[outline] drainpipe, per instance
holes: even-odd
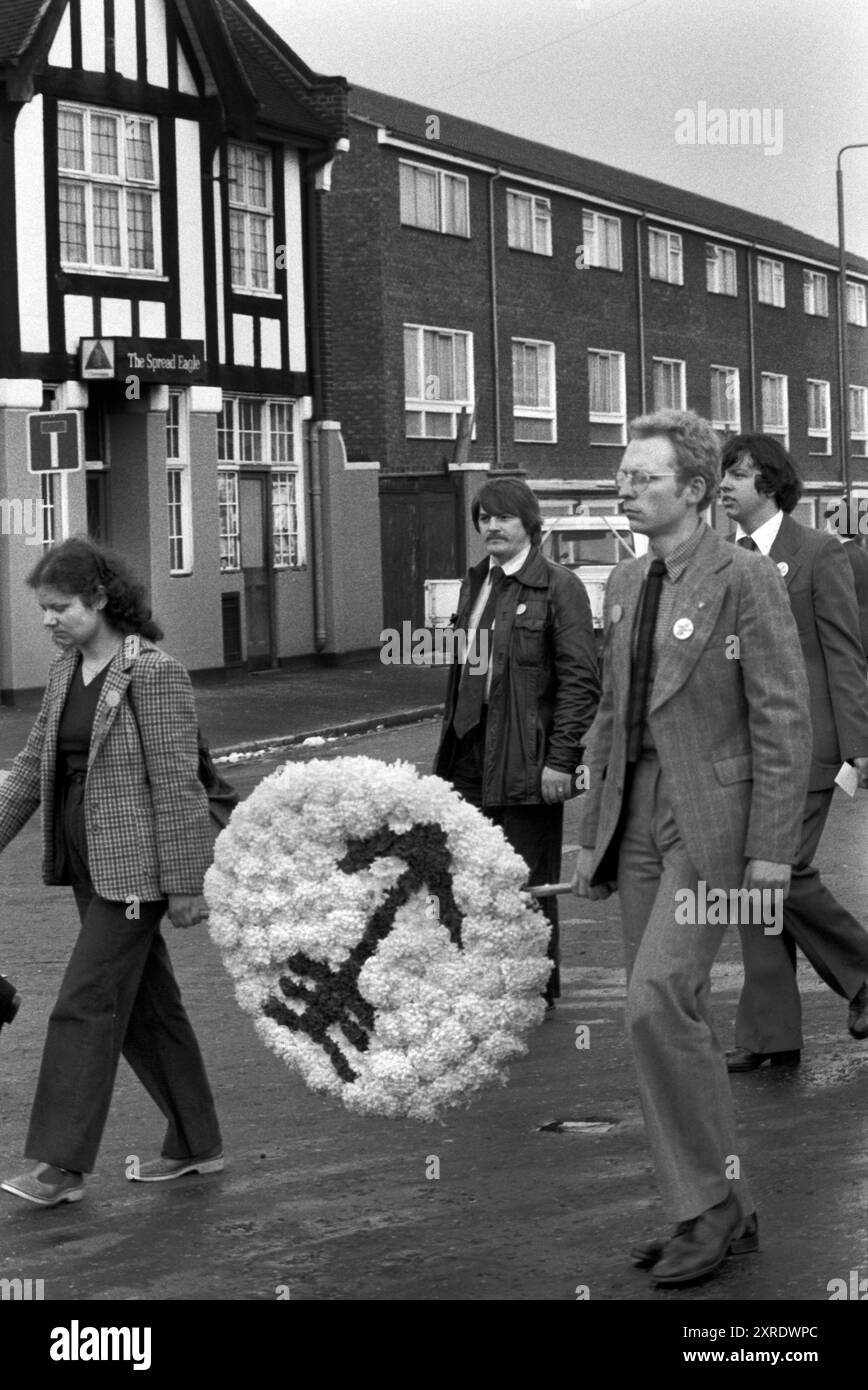
[[[757,247],[754,241],[747,250],[747,266],[748,270],[747,283],[749,374],[751,413],[751,432],[756,433],[759,427],[758,420],[756,381],[756,354],[754,290],[755,262],[754,257]]]
[[[635,236],[637,267],[638,346],[639,354],[639,375],[641,414],[646,413],[646,396],[647,392],[645,348],[644,293],[643,289],[641,228],[647,217],[647,213],[643,211],[638,217],[635,227]]]
[[[313,584],[314,614],[314,636],[315,650],[318,654],[324,650],[328,636],[325,618],[324,544],[322,512],[322,491],[319,444],[321,429],[321,420],[310,420],[308,429],[309,493],[311,508],[311,560]]]
[[[324,152],[306,157],[303,164],[305,192],[305,214],[307,233],[305,245],[305,296],[309,366],[314,417],[308,422],[309,493],[311,514],[311,547],[310,560],[313,583],[314,646],[317,653],[324,651],[328,638],[326,619],[322,485],[320,462],[320,437],[324,406],[321,318],[321,309],[318,282],[319,258],[316,192],[317,177],[336,156],[349,150],[349,140],[343,138],[331,141]]]
[[[494,195],[494,183],[505,176],[500,168],[489,177],[489,251],[490,265],[491,311],[494,423],[494,467],[498,470],[501,466],[502,450],[502,438],[500,408],[500,375],[498,333],[498,310]]]

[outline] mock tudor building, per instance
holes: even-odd
[[[350,89],[350,152],[336,161],[331,194],[324,208],[325,257],[332,313],[325,365],[327,413],[340,419],[350,460],[380,462],[386,626],[422,620],[423,580],[460,574],[474,551],[467,501],[487,470],[521,471],[548,510],[613,510],[613,480],[630,418],[648,408],[689,406],[710,419],[722,435],[758,430],[775,434],[792,452],[807,484],[799,519],[822,526],[822,508],[852,485],[853,495],[868,495],[868,262],[849,257],[847,287],[849,447],[845,447],[839,369],[836,248],[764,217],[367,89]],[[469,448],[456,438],[468,414],[476,414]]]
[[[122,550],[149,585],[168,648],[202,677],[241,665],[249,669],[375,646],[380,631],[379,542],[376,470],[347,467],[338,426],[323,414],[314,327],[323,311],[318,222],[334,156],[347,145],[346,82],[313,73],[243,0],[0,0],[0,253],[4,265],[0,328],[0,690],[5,701],[43,684],[51,651],[40,639],[38,611],[23,582],[45,544],[84,531]]]

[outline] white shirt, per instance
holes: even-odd
[[[781,525],[784,513],[779,508],[775,514],[749,535],[763,555],[768,555],[777,536]],[[736,534],[736,542],[742,537],[749,534],[737,523]]]
[[[486,576],[469,617],[467,635],[468,651],[476,648],[476,632],[491,590],[491,576],[494,568],[502,568],[504,576],[518,573],[524,565],[530,553],[531,546],[529,543],[524,549],[501,566],[492,557]],[[486,677],[484,700],[488,701],[492,677],[492,667],[489,661]],[[496,623],[492,622],[491,628],[492,632]]]

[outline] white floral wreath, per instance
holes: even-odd
[[[260,783],[219,837],[204,889],[210,906],[210,931],[235,982],[237,1000],[254,1018],[258,1033],[313,1089],[335,1094],[354,1112],[430,1120],[444,1107],[465,1103],[482,1085],[505,1079],[505,1060],[526,1052],[525,1035],[544,1015],[542,992],[552,963],[546,957],[549,923],[519,895],[528,870],[498,829],[439,778],[419,775],[411,764],[348,757],[285,765]]]

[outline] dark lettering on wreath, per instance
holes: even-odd
[[[448,931],[450,940],[460,947],[463,916],[455,903],[452,884],[451,859],[444,830],[439,824],[416,824],[409,832],[397,833],[386,827],[363,839],[351,839],[337,868],[350,875],[370,866],[379,857],[394,856],[404,860],[406,867],[369,919],[363,935],[337,971],[299,951],[287,959],[286,966],[302,983],[285,974],[279,977],[280,990],[286,1000],[299,1000],[307,1006],[303,1013],[296,1012],[272,995],[261,1009],[266,1016],[293,1031],[302,1031],[324,1048],[341,1080],[352,1082],[358,1077],[341,1049],[326,1030],[338,1023],[348,1043],[361,1053],[367,1050],[374,1027],[375,1008],[359,993],[358,981],[362,968],[394,926],[397,910],[425,885],[439,905],[439,921]]]

